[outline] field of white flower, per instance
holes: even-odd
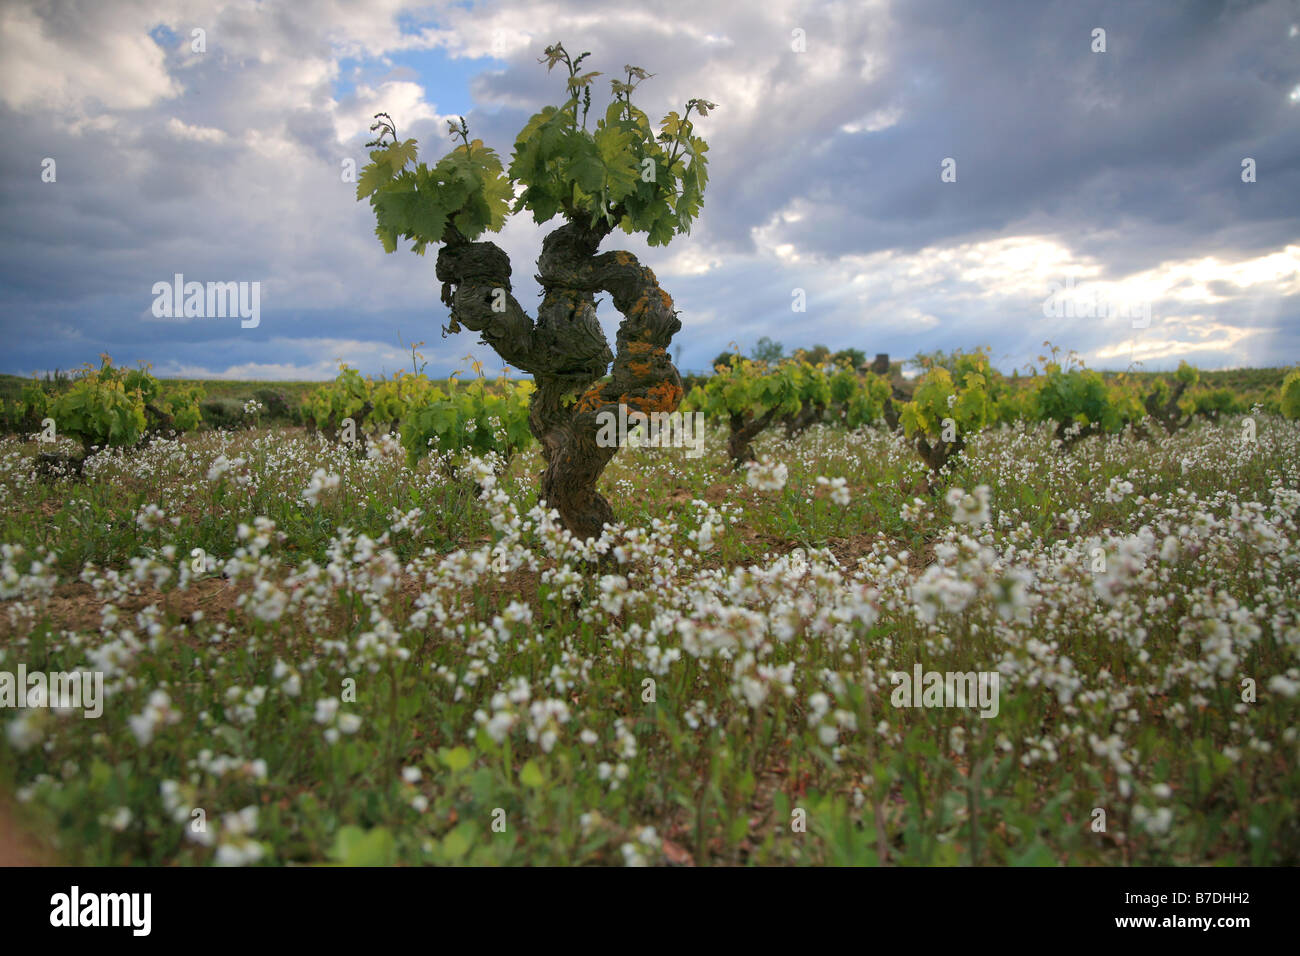
[[[576,545],[536,503],[537,449],[509,463],[472,462],[458,475],[427,460],[413,472],[393,442],[371,442],[367,458],[298,431],[214,432],[91,457],[80,480],[37,478],[32,444],[0,442],[0,671],[102,671],[103,716],[33,707],[1,711],[0,778],[20,820],[63,862],[86,864],[490,863],[505,864],[1295,864],[1300,862],[1300,771],[1296,771],[1300,635],[1300,424],[1257,413],[1253,441],[1238,416],[1154,440],[1100,435],[1063,450],[1045,425],[982,432],[932,490],[900,434],[815,427],[793,441],[765,434],[750,472],[730,470],[721,433],[696,460],[677,449],[623,449],[603,483],[622,525],[593,547]],[[900,706],[899,691],[915,671],[995,674],[996,706]]]

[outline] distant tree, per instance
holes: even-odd
[[[846,348],[835,352],[830,355],[830,361],[835,364],[849,364],[852,368],[857,369],[866,364],[867,356],[865,352],[859,349],[853,348]]]
[[[806,360],[815,365],[820,365],[825,363],[829,360],[831,353],[829,347],[823,344],[817,344],[805,353]]]
[[[723,351],[713,360],[710,366],[710,370],[716,369],[717,366],[729,367],[733,357],[736,353]]]
[[[751,357],[756,360],[774,364],[782,360],[785,356],[785,350],[782,344],[774,341],[766,336],[762,336],[751,351]]]

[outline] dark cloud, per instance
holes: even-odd
[[[1095,13],[1078,4],[912,4],[898,5],[889,38],[895,67],[886,83],[903,115],[897,125],[877,133],[830,133],[829,148],[766,165],[763,193],[772,212],[805,193],[802,182],[820,183],[827,191],[814,216],[782,232],[801,249],[827,255],[892,248],[913,250],[944,241],[997,234],[1030,215],[1047,213],[1061,238],[1125,223],[1129,241],[1085,251],[1124,268],[1142,268],[1163,258],[1216,249],[1218,230],[1250,221],[1259,227],[1255,249],[1274,248],[1300,234],[1300,126],[1288,92],[1300,79],[1296,39],[1286,36],[1295,8],[1285,4],[1201,4],[1183,11],[1163,5],[1105,4]],[[1241,158],[1253,155],[1270,169],[1253,187],[1241,182]],[[957,183],[941,184],[938,169],[945,156],[957,159]],[[1106,28],[1107,53],[1091,53],[1089,46],[1093,26]]]

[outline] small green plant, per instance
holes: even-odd
[[[914,442],[918,453],[932,473],[939,473],[965,446],[967,436],[981,430],[993,418],[994,402],[989,390],[992,377],[987,356],[983,351],[978,350],[968,353],[958,353],[951,360],[952,370],[942,364],[933,364],[923,377],[911,400],[902,407],[899,417],[906,436]]]
[[[99,370],[88,364],[79,371],[69,388],[52,401],[47,410],[59,433],[80,440],[86,453],[97,447],[119,447],[137,444],[149,426],[146,414],[147,402],[158,395],[158,382],[144,368],[130,371],[113,366],[110,356],[103,355]]]
[[[1217,421],[1221,416],[1242,413],[1249,409],[1249,405],[1230,389],[1222,388],[1202,389],[1192,393],[1194,414],[1212,421]]]
[[[885,406],[891,395],[890,383],[885,378],[872,372],[856,372],[856,364],[842,366],[829,377],[831,407],[836,410],[838,419],[851,430],[866,425],[873,425],[883,417]]]
[[[22,427],[25,431],[34,431],[39,427],[42,420],[46,417],[51,404],[51,396],[37,379],[24,384],[21,390],[21,397],[16,411]]]
[[[374,406],[371,399],[375,386],[372,380],[362,377],[356,368],[341,362],[339,375],[331,382],[316,389],[306,401],[304,408],[310,430],[318,430],[332,441],[337,440],[347,420],[351,420],[359,440],[361,435],[360,428]]]
[[[434,387],[425,375],[418,373],[407,373],[400,369],[393,377],[382,380],[373,385],[370,397],[373,407],[371,417],[382,428],[387,427],[389,431],[397,431],[402,421],[413,410],[427,405],[430,401]]]
[[[412,468],[432,449],[438,452],[445,471],[450,471],[466,452],[482,457],[493,453],[501,464],[508,463],[516,452],[532,442],[528,424],[528,403],[533,391],[532,383],[503,380],[490,385],[476,363],[475,368],[480,374],[467,385],[461,386],[455,377],[450,380],[446,392],[435,386],[422,393],[421,402],[409,410],[401,425],[402,442]]]
[[[707,417],[726,419],[729,427],[728,454],[735,468],[755,459],[751,444],[762,431],[785,416],[797,416],[805,406],[820,402],[824,406],[831,396],[826,376],[808,363],[788,359],[771,366],[764,362],[744,358],[735,353],[726,368],[719,366],[703,386],[696,386],[683,405],[684,409],[703,412]]]
[[[1056,437],[1067,447],[1093,434],[1118,432],[1127,424],[1140,421],[1144,414],[1143,406],[1130,382],[1123,380],[1109,386],[1099,372],[1088,369],[1074,353],[1068,354],[1064,368],[1057,360],[1055,348],[1051,359],[1039,357],[1045,363],[1044,372],[1034,385],[1035,417],[1039,420],[1054,422]]]

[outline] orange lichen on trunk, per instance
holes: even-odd
[[[603,383],[597,383],[584,392],[576,404],[577,411],[581,413],[591,412],[600,406],[603,402],[601,393],[603,388]]]
[[[645,397],[625,397],[624,402],[642,412],[667,412],[674,411],[678,406],[683,396],[683,391],[681,387],[671,382],[665,381],[648,389]]]
[[[645,361],[628,361],[626,367],[630,373],[638,378],[645,378],[652,374],[655,361],[666,356],[666,348],[644,341],[632,341],[627,344],[626,348],[629,355],[644,356]]]

